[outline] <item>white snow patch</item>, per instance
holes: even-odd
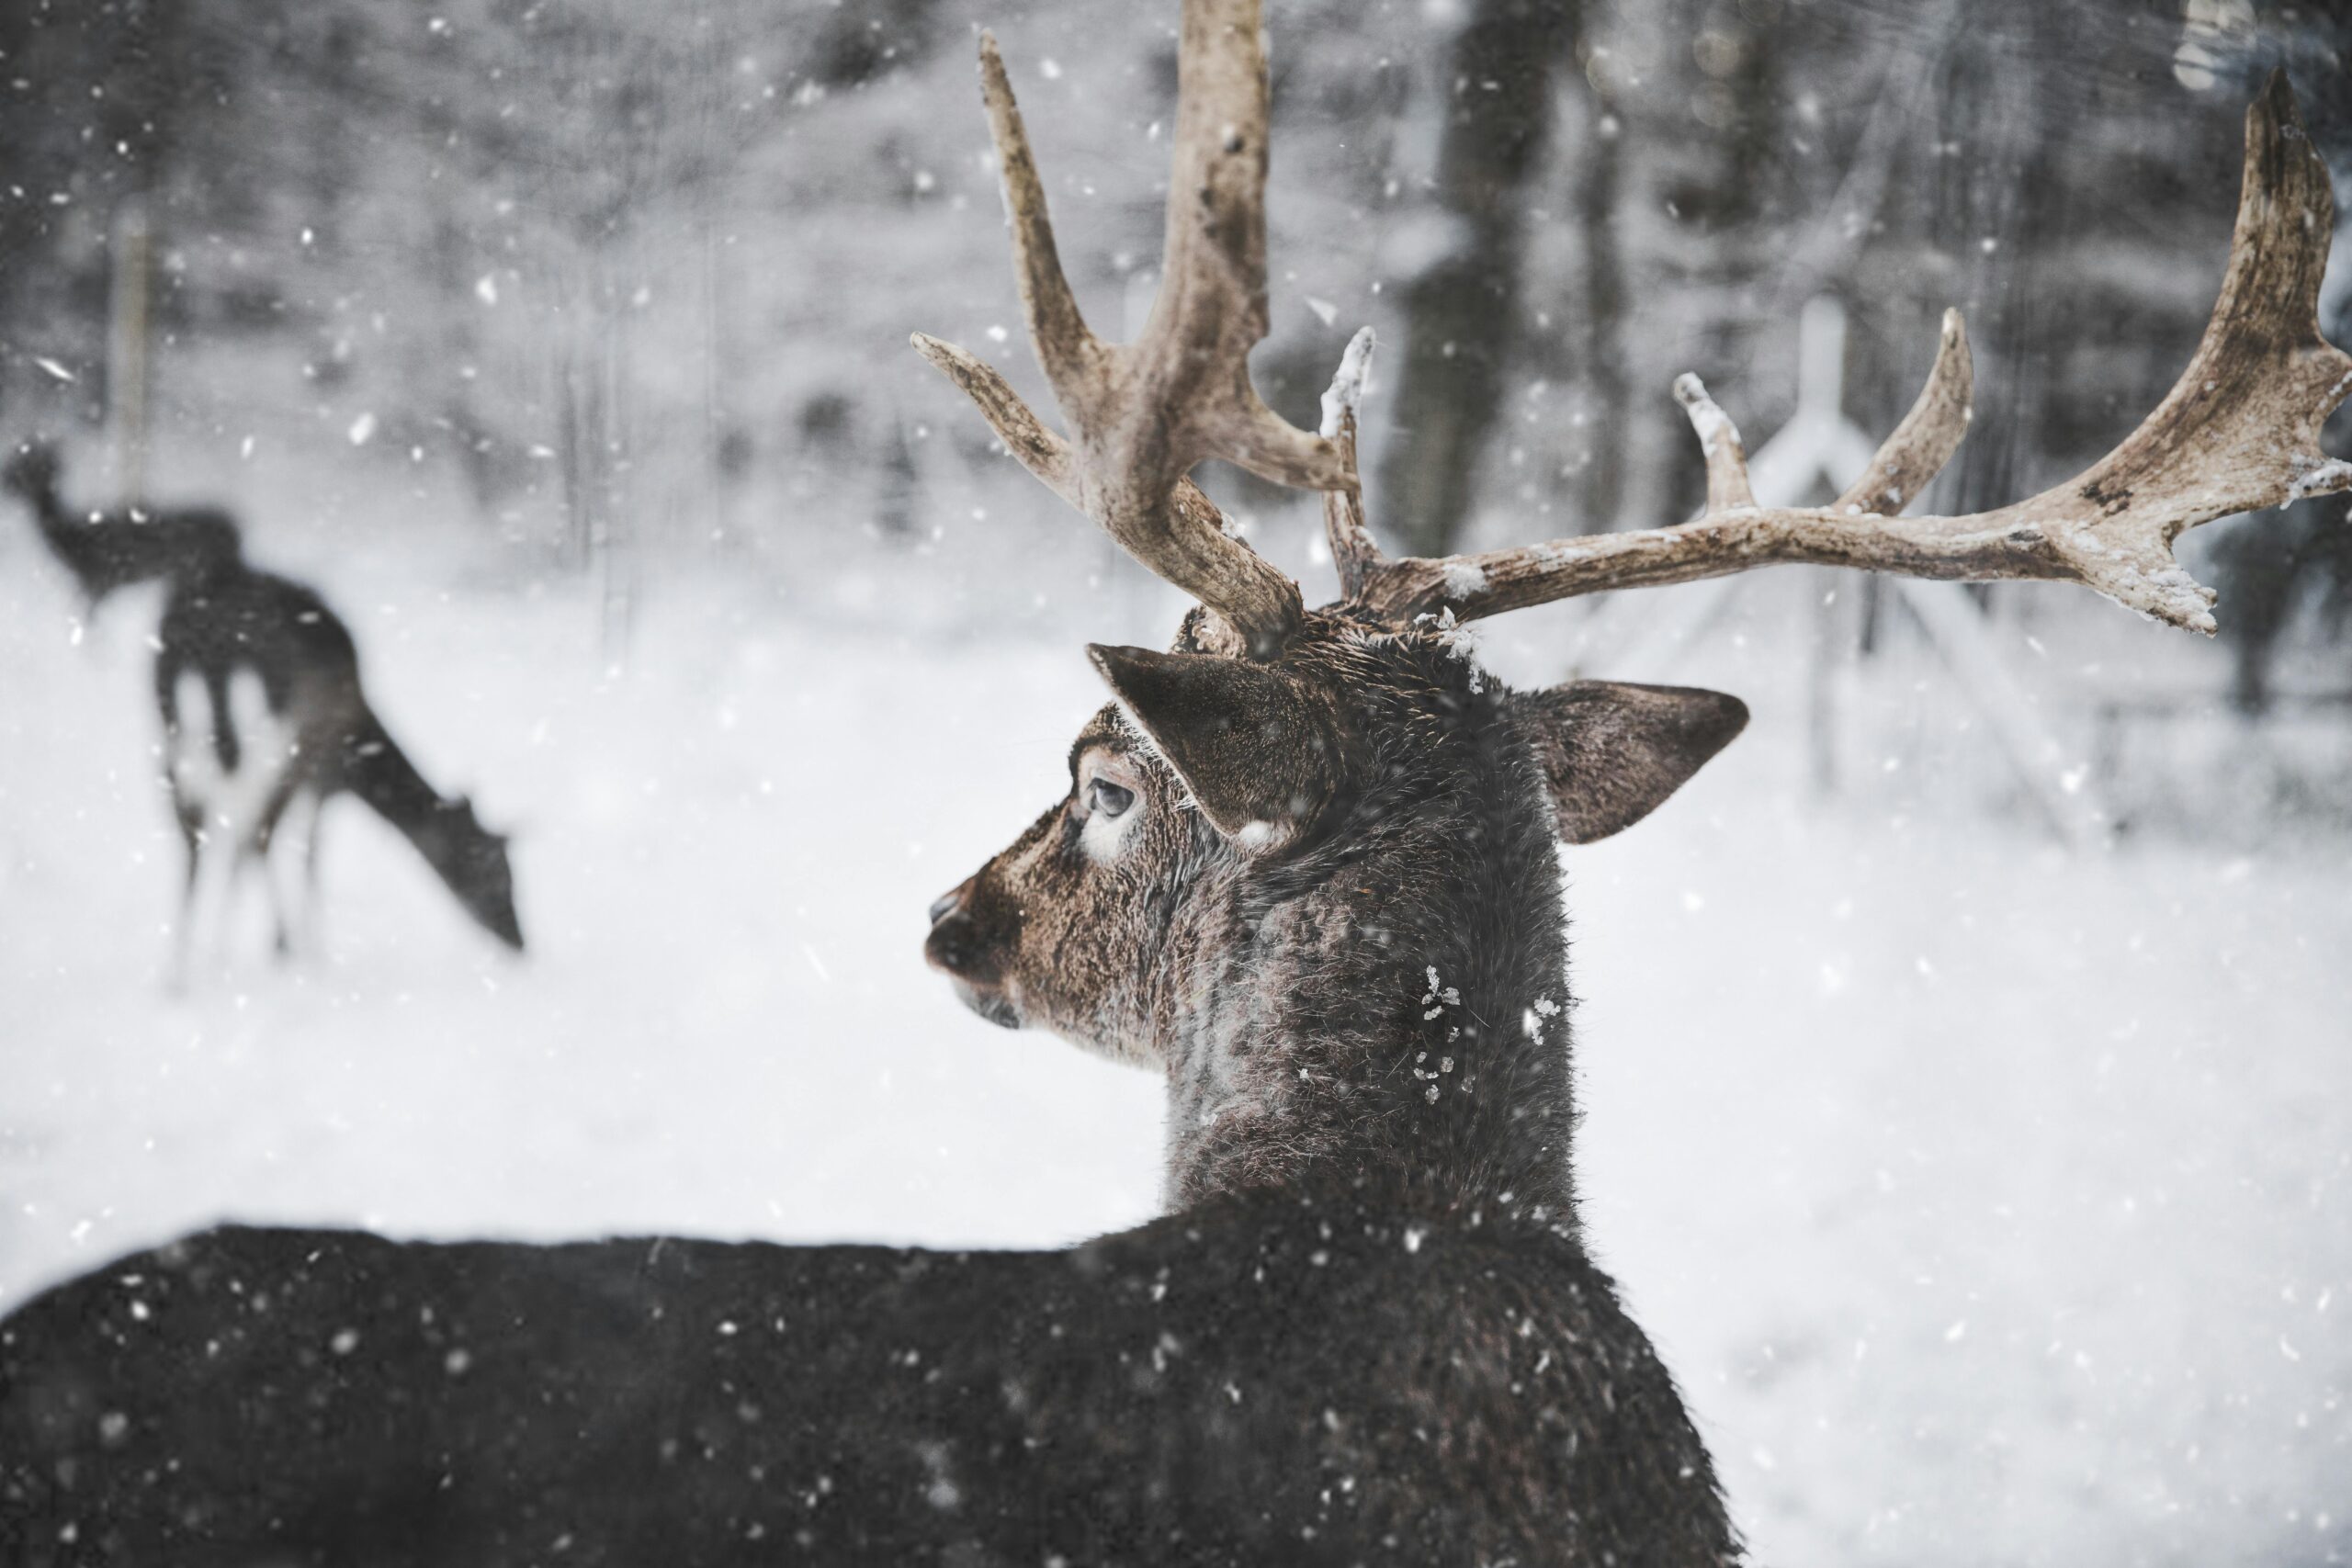
[[[1442,574],[1448,596],[1457,600],[1469,600],[1486,592],[1490,583],[1487,572],[1468,558],[1452,558],[1443,563]]]
[[[2297,475],[2290,483],[2288,496],[2290,502],[2352,487],[2352,463],[2342,459],[2326,459]]]
[[[1321,400],[1322,415],[1319,433],[1326,440],[1338,438],[1343,420],[1359,407],[1367,378],[1374,339],[1374,330],[1367,325],[1352,336],[1333,378]]]

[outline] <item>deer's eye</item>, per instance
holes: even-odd
[[[1089,813],[1107,818],[1117,818],[1128,811],[1134,803],[1135,791],[1098,776],[1091,781],[1088,795]]]

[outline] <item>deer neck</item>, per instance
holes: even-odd
[[[371,713],[364,715],[342,747],[339,783],[401,832],[437,868],[444,855],[445,836],[432,830],[447,804],[422,775]]]
[[[1358,822],[1334,837],[1332,846],[1268,872],[1229,863],[1189,904],[1164,948],[1160,1053],[1169,1068],[1168,1196],[1178,1206],[1234,1189],[1334,1183],[1380,1189],[1418,1208],[1521,1212],[1574,1229],[1569,1135],[1573,1124],[1560,878],[1548,806],[1515,739],[1507,737],[1436,799],[1420,801],[1408,821]],[[1371,816],[1393,819],[1389,806],[1374,802]]]
[[[84,570],[88,540],[79,520],[71,515],[53,482],[22,488],[17,492],[33,516],[37,528],[56,555],[79,574]]]
[[[26,497],[42,533],[52,538],[71,536],[79,521],[70,515],[58,491],[53,485],[44,485]]]

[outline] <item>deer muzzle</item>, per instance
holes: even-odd
[[[960,1000],[984,1019],[1007,1029],[1022,1027],[1021,1014],[1004,985],[1006,956],[1013,947],[1009,933],[992,932],[975,916],[973,894],[978,880],[975,876],[933,902],[930,909],[931,928],[925,942],[925,957],[930,965],[951,978]]]

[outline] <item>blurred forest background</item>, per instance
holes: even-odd
[[[914,329],[967,345],[1049,409],[1024,343],[973,62],[980,25],[1002,40],[1080,299],[1105,336],[1138,324],[1154,289],[1176,54],[1171,0],[0,0],[0,444],[59,437],[73,502],[219,501],[237,513],[257,561],[314,581],[355,627],[374,704],[430,777],[513,827],[528,962],[503,964],[382,825],[352,808],[327,829],[328,963],[274,973],[254,951],[185,998],[156,995],[179,844],[157,787],[145,599],[87,613],[11,499],[0,502],[0,1301],[214,1215],[371,1224],[408,1235],[668,1233],[1050,1244],[1155,1212],[1159,1085],[967,1018],[918,967],[923,909],[1063,789],[1062,750],[1100,698],[1079,644],[1165,639],[1180,604],[996,448],[982,420],[906,345]],[[1480,624],[1482,657],[1515,683],[1589,673],[1718,685],[1751,702],[1750,731],[1649,823],[1570,856],[1590,1232],[1690,1393],[1762,1562],[2312,1563],[2352,1561],[2352,528],[2343,496],[2198,530],[2182,557],[2222,593],[2218,643],[2145,625],[2074,588],[1940,591],[1808,568],[1606,597]],[[1927,373],[1945,306],[1966,311],[1977,360],[1973,432],[1917,511],[1985,509],[2064,479],[2123,437],[2185,366],[2222,276],[2248,99],[2281,66],[2352,210],[2352,10],[2282,0],[1269,0],[1274,102],[1266,398],[1303,423],[1357,326],[1379,333],[1364,446],[1372,526],[1392,548],[1476,547],[1684,518],[1704,475],[1670,380],[1702,374],[1785,501],[1831,493],[1819,470],[1894,426]],[[1204,482],[1313,604],[1332,592],[1315,503],[1211,464]],[[2352,345],[2352,231],[2339,226],[2322,321]]]
[[[300,469],[311,499],[284,526],[435,527],[497,542],[516,571],[594,573],[617,639],[644,585],[677,565],[719,560],[806,603],[850,535],[912,552],[962,532],[1005,545],[1006,524],[967,529],[973,513],[1047,510],[1006,479],[984,428],[901,347],[910,327],[987,346],[1024,379],[989,158],[973,102],[970,7],[943,0],[459,0],[422,7],[305,0],[15,0],[0,17],[0,426],[82,435],[111,495],[249,488],[239,463]],[[1419,551],[1676,520],[1696,504],[1702,471],[1665,388],[1681,368],[1704,374],[1756,443],[1793,408],[1800,308],[1820,296],[1843,301],[1846,411],[1875,434],[1908,404],[1946,303],[1968,311],[1981,368],[1976,428],[1926,510],[1993,506],[2075,471],[2154,403],[2196,340],[2226,248],[2242,107],[2265,72],[2284,65],[2338,171],[2352,167],[2346,13],[2282,0],[1296,0],[1275,16],[1274,335],[1257,358],[1271,400],[1303,419],[1350,332],[1368,321],[1388,346],[1368,436],[1375,526]],[[1149,301],[1175,43],[1160,7],[1008,0],[986,17],[1011,43],[1076,282],[1111,332]],[[2352,554],[2316,502],[2220,554],[2240,706],[2345,698],[2352,690],[2275,692],[2267,660],[2281,636],[2339,637]],[[1306,510],[1241,477],[1223,488],[1283,553],[1311,528]],[[1834,636],[1871,642],[1881,595],[1865,589]],[[2326,310],[2341,340],[2352,295],[2340,255]],[[1128,570],[1064,528],[1084,575]]]

